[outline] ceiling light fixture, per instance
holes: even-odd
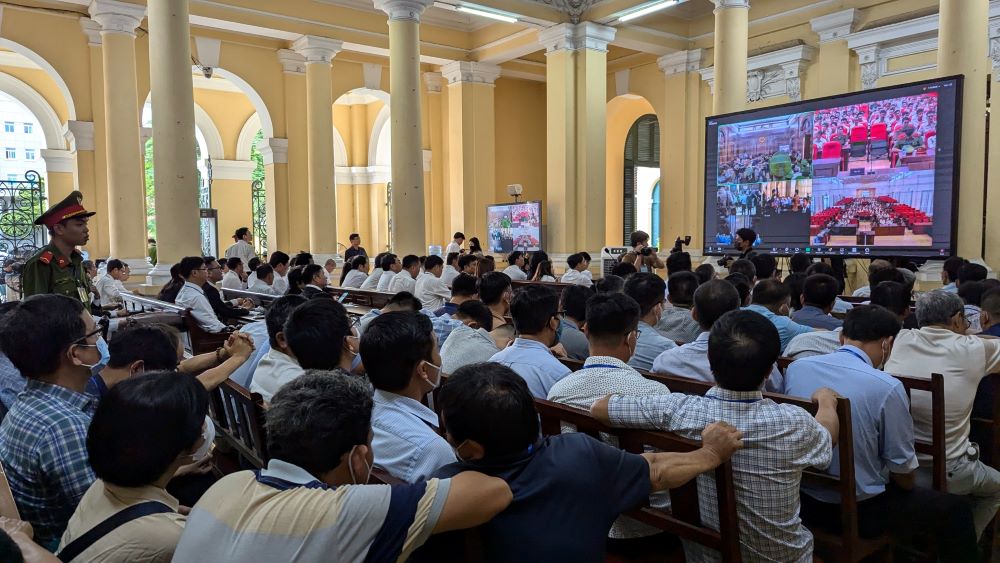
[[[657,1],[644,5],[633,11],[625,14],[619,17],[618,22],[623,23],[655,12],[677,4],[680,2],[677,0],[657,0]]]
[[[469,14],[492,19],[508,23],[517,23],[518,19],[512,15],[500,13],[466,5],[459,5],[456,9],[457,11]]]

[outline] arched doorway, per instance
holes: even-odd
[[[630,129],[625,142],[623,189],[623,244],[629,245],[631,233],[639,229],[651,234],[652,246],[660,247],[660,168],[660,131],[657,117],[653,114],[647,114],[636,120]]]

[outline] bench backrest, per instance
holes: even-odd
[[[266,445],[266,433],[264,427],[264,406],[262,396],[252,392],[230,380],[226,380],[211,394],[210,414],[217,429],[218,438],[234,449],[255,467],[260,469],[265,467],[269,458]]]
[[[244,290],[221,288],[224,299],[247,298],[251,299],[254,303],[266,307],[280,296]]]
[[[344,302],[357,304],[375,308],[381,308],[386,306],[394,294],[382,292],[329,286],[328,289],[334,296],[339,297],[346,293],[348,295]]]
[[[945,428],[945,410],[944,383],[942,374],[933,373],[929,379],[916,378],[907,376],[894,375],[903,385],[912,404],[912,391],[919,391],[931,393],[931,441],[915,440],[915,449],[917,453],[932,456],[932,463],[933,489],[943,492],[947,492]]]

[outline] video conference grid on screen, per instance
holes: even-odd
[[[955,77],[716,117],[707,119],[706,144],[705,253],[717,255],[731,252],[736,231],[747,226],[758,233],[757,249],[777,254],[804,253],[825,256],[949,256],[952,252],[952,213],[961,78]]]
[[[487,228],[489,241],[488,245],[491,252],[507,254],[515,250],[531,252],[541,250],[541,201],[532,201],[521,203],[491,205],[487,207]]]

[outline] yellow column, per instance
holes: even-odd
[[[184,257],[201,254],[199,207],[199,189],[195,158],[196,148],[193,92],[190,46],[189,0],[149,0],[149,23],[152,112],[153,122],[153,145],[155,177],[155,206],[157,218],[158,263],[149,277],[149,282],[155,284],[168,278],[170,266]]]
[[[392,247],[397,254],[425,254],[427,250],[425,229],[423,159],[421,141],[420,70],[419,19],[424,10],[432,4],[433,0],[375,0],[375,6],[389,15],[391,122],[392,148]]]
[[[444,188],[443,177],[444,173],[442,111],[442,75],[438,73],[424,73],[423,77],[427,91],[427,103],[429,148],[431,152],[430,167],[430,186],[426,189],[429,193],[428,218],[428,231],[431,244],[446,240],[454,230],[453,226],[447,220],[444,214]]]
[[[110,256],[110,249],[108,219],[109,215],[108,208],[106,142],[106,119],[104,107],[104,97],[101,26],[89,18],[82,17],[79,22],[88,39],[90,91],[93,109],[91,122],[71,121],[67,124],[68,132],[75,137],[71,144],[75,143],[78,151],[78,173],[80,188],[86,201],[92,202],[99,218],[89,224],[91,239],[87,246],[91,253],[101,256]],[[85,143],[90,148],[82,148]]]
[[[989,6],[989,0],[941,0],[940,5],[937,72],[939,76],[965,75],[962,105],[961,140],[961,158],[958,163],[960,176],[958,220],[958,254],[969,259],[984,257],[982,241],[983,227],[981,219],[984,207],[984,177],[985,157],[982,147],[985,141],[986,82],[990,69],[987,58]],[[991,231],[995,233],[995,227],[991,225]]]
[[[146,273],[146,234],[143,158],[140,141],[134,29],[139,26],[146,13],[145,7],[112,0],[95,0],[89,7],[91,18],[101,26],[105,128],[107,151],[107,220],[109,227],[110,255],[128,262],[138,276]]]
[[[309,224],[309,240],[310,250],[316,257],[324,259],[339,255],[336,237],[337,211],[333,155],[333,133],[331,64],[333,57],[341,50],[341,42],[315,36],[304,36],[293,42],[292,49],[305,57],[306,88]]]
[[[714,63],[715,90],[713,111],[716,115],[740,110],[746,105],[747,83],[748,17],[749,7],[749,0],[712,0],[715,4]]]
[[[494,83],[500,74],[500,67],[493,65],[461,61],[447,64],[440,69],[448,84],[449,143],[452,148],[448,171],[452,185],[460,197],[453,200],[453,209],[461,214],[461,221],[455,225],[455,230],[471,233],[466,236],[484,236],[486,232],[485,208],[495,199],[495,140]]]
[[[812,31],[819,35],[819,48],[816,60],[810,68],[811,79],[806,81],[804,91],[806,99],[846,93],[852,90],[852,76],[851,51],[845,38],[852,32],[860,16],[860,10],[851,8],[809,20]]]
[[[988,169],[986,216],[986,246],[984,250],[984,257],[988,265],[994,270],[1000,270],[1000,223],[1000,205],[996,204],[1000,196],[1000,192],[997,187],[1000,182],[1000,126],[990,127],[989,136],[989,150],[988,161],[995,164]],[[997,89],[1000,81],[1000,26],[990,26],[990,51],[992,59],[993,75],[996,79],[992,86]],[[970,83],[966,82],[965,87],[969,87]]]
[[[305,58],[293,50],[278,50],[278,58],[283,67],[286,137],[281,147],[274,147],[275,185],[275,206],[276,228],[279,244],[273,248],[284,249],[290,253],[308,249],[308,186],[307,165],[307,114],[301,109],[305,107]]]
[[[94,126],[93,122],[71,120],[66,123],[64,132],[70,147],[69,151],[75,158],[76,173],[72,185],[83,194],[85,202],[90,201],[101,216],[90,225],[91,239],[88,243],[87,247],[91,254],[99,256],[107,256],[109,252],[106,239],[101,236],[107,232],[103,227],[107,222],[107,211],[103,193],[99,194],[95,180],[95,159]],[[45,158],[50,180],[49,189],[50,201],[58,201],[53,195],[51,170],[48,163],[51,157],[43,150],[41,155]],[[138,264],[139,268],[144,265]]]
[[[615,29],[585,21],[578,25],[560,24],[541,31],[538,40],[546,47],[547,71],[547,171],[546,246],[556,253],[570,253],[582,250],[597,252],[605,244],[605,186],[607,45],[614,37]]]
[[[702,50],[690,50],[666,55],[658,59],[658,66],[665,74],[664,103],[665,112],[660,126],[661,142],[660,164],[661,176],[660,195],[661,199],[660,228],[661,250],[670,246],[675,236],[692,235],[692,248],[702,247],[703,214],[700,204],[704,197],[701,182],[703,166],[699,157],[699,136],[703,128],[700,99],[701,76],[696,72],[701,68]]]

